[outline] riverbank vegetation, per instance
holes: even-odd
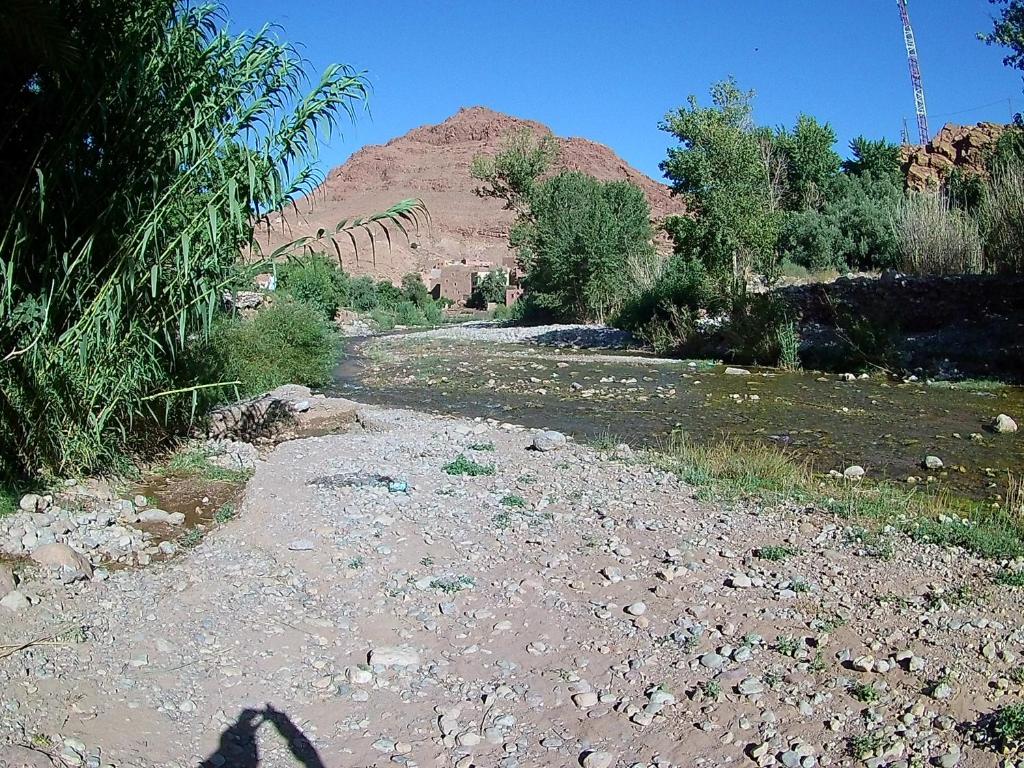
[[[834,478],[815,474],[807,463],[782,449],[761,443],[730,441],[702,444],[691,441],[685,434],[677,433],[664,445],[647,455],[653,465],[676,474],[710,500],[735,502],[749,499],[773,505],[811,505],[846,519],[867,553],[884,557],[893,555],[891,535],[899,531],[921,541],[960,547],[983,557],[1012,559],[1024,556],[1024,500],[1019,479],[1010,477],[1006,497],[994,503],[978,502],[922,487],[901,487],[898,483]]]
[[[0,454],[3,479],[100,471],[122,466],[127,455],[152,448],[189,427],[208,405],[259,385],[249,373],[266,365],[268,380],[299,376],[332,345],[308,311],[289,305],[251,323],[225,312],[222,298],[266,266],[252,232],[272,213],[316,187],[316,143],[344,117],[353,117],[367,96],[366,78],[347,66],[332,66],[311,83],[299,52],[268,31],[234,35],[223,29],[218,8],[152,0],[125,5],[104,0],[90,3],[31,4],[11,9],[26,16],[3,30],[32,29],[39,33],[15,42],[20,55],[5,60],[0,87],[0,163],[6,183],[0,193]],[[298,339],[311,356],[279,376],[269,375],[292,365],[280,353],[268,366],[263,356],[273,339],[288,343]],[[373,218],[375,227],[415,215],[419,203],[409,200]],[[366,219],[341,224],[333,235],[367,226]],[[227,355],[214,366],[205,359],[210,351]],[[255,257],[242,263],[239,254],[251,251]]]

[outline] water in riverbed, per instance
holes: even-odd
[[[860,463],[871,477],[905,481],[910,475],[924,480],[932,473],[943,486],[981,499],[1004,487],[1007,472],[1024,473],[1024,432],[996,436],[985,428],[995,415],[1003,412],[1024,423],[1024,390],[1017,387],[942,387],[916,382],[906,383],[879,376],[847,383],[834,375],[751,369],[750,375],[726,374],[724,366],[541,348],[526,345],[465,343],[407,337],[356,345],[337,372],[331,393],[370,403],[497,420],[559,430],[583,440],[609,437],[639,446],[656,444],[678,428],[698,441],[734,438],[786,445],[821,472]],[[946,466],[942,473],[925,471],[920,464],[927,454],[938,456]]]

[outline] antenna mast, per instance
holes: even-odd
[[[906,0],[897,0],[902,22],[912,84],[914,90],[915,108],[921,145],[927,144],[930,139],[927,117],[927,112],[916,44],[907,6]]]

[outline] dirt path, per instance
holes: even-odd
[[[993,564],[898,539],[893,560],[862,556],[840,521],[806,513],[706,507],[674,478],[627,459],[614,459],[573,444],[551,452],[530,451],[531,434],[510,427],[368,408],[376,427],[284,444],[256,469],[239,516],[171,561],[82,585],[11,617],[0,613],[0,644],[51,635],[71,625],[85,627],[83,642],[37,646],[0,659],[0,743],[29,745],[62,756],[65,765],[168,766],[412,766],[600,766],[854,765],[850,747],[871,765],[991,766],[999,760],[990,747],[974,746],[971,723],[1019,697],[1024,620],[1013,588],[990,585]],[[460,455],[496,468],[493,475],[451,476],[442,469]],[[0,765],[50,765],[37,753],[8,748]]]

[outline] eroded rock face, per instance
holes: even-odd
[[[959,168],[970,174],[982,175],[986,173],[985,163],[987,152],[1006,130],[1006,126],[993,123],[980,123],[975,126],[946,124],[927,145],[907,146],[902,147],[901,160],[907,188],[919,191],[940,188],[954,168]]]

